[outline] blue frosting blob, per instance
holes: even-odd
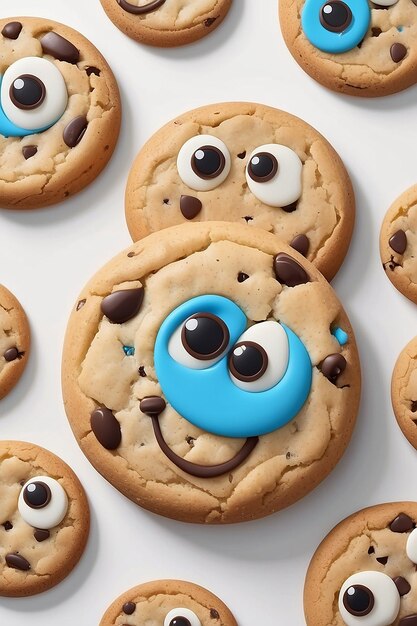
[[[196,297],[179,306],[164,320],[157,335],[154,353],[156,373],[166,399],[180,415],[194,425],[210,433],[227,437],[240,438],[264,435],[283,426],[292,420],[301,409],[309,396],[312,380],[312,364],[307,350],[297,335],[287,327],[282,324],[288,339],[289,347],[289,359],[285,374],[275,386],[265,391],[255,392],[243,390],[235,385],[229,373],[228,364],[229,352],[247,327],[247,318],[241,309],[232,301],[221,296],[212,295]],[[229,346],[220,360],[205,369],[193,369],[178,362],[171,356],[168,350],[169,341],[175,330],[191,316],[200,312],[211,313],[221,318],[228,327],[230,335]]]
[[[313,46],[322,51],[333,54],[337,54],[346,52],[354,48],[362,41],[366,34],[370,25],[371,15],[370,8],[367,0],[344,0],[345,4],[349,7],[352,13],[352,20],[347,29],[339,33],[327,30],[320,22],[320,12],[322,8],[326,3],[322,0],[306,0],[301,17],[301,24],[304,34]]]

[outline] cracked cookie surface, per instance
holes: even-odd
[[[402,431],[410,443],[417,449],[417,338],[413,338],[407,345],[398,357],[392,376],[391,395],[394,412],[398,423]]]
[[[417,33],[417,5],[411,0],[385,0],[379,4],[364,0],[330,1],[326,3],[314,0],[281,0],[279,7],[280,22],[284,39],[292,55],[299,64],[311,77],[332,90],[356,96],[376,97],[398,92],[414,84],[417,80],[417,48],[415,44]],[[339,7],[341,22],[337,22],[337,14],[326,28],[326,16],[322,12],[323,7],[327,7],[326,12],[330,13]],[[341,53],[338,49],[344,38],[351,41]]]
[[[80,446],[96,469],[114,486],[138,504],[160,514],[181,520],[204,523],[225,523],[256,519],[288,506],[313,489],[334,467],[348,444],[356,416],[360,392],[360,366],[351,325],[330,286],[312,264],[273,235],[241,225],[219,222],[177,226],[146,237],[119,255],[97,273],[81,293],[69,321],[63,355],[63,394],[67,415]],[[247,347],[250,362],[239,365]],[[191,332],[199,327],[197,338],[195,345]]]
[[[417,260],[415,251],[417,243],[417,186],[413,186],[404,193],[394,202],[385,215],[380,234],[380,250],[381,258],[386,275],[392,283],[401,293],[417,304]]]
[[[115,600],[106,612],[101,621],[99,626],[142,626],[145,622],[147,626],[182,626],[188,624],[192,626],[236,626],[236,621],[227,606],[217,597],[206,589],[189,582],[174,580],[160,580],[142,584],[128,591]]]
[[[117,83],[106,61],[95,47],[78,32],[64,25],[41,18],[18,17],[0,20],[0,42],[1,54],[0,67],[1,95],[0,118],[0,207],[10,209],[31,209],[57,203],[76,193],[92,182],[105,166],[112,155],[119,133],[121,108]]]
[[[354,626],[373,624],[384,626],[406,626],[416,623],[417,592],[416,555],[414,545],[416,540],[417,502],[399,502],[379,505],[362,510],[346,519],[333,529],[318,548],[311,561],[306,579],[304,593],[304,606],[307,626]],[[354,598],[356,590],[358,594],[356,601],[364,605],[355,607],[361,611],[355,615],[353,602],[348,597]],[[361,590],[365,594],[360,598]]]
[[[25,312],[15,296],[2,285],[0,285],[0,399],[6,396],[19,380],[24,370],[29,356],[30,344],[30,333],[28,321]]]
[[[140,151],[130,172],[126,192],[126,218],[133,241],[155,231],[181,223],[218,220],[233,221],[272,232],[304,254],[330,280],[340,267],[349,246],[354,223],[355,205],[351,182],[339,157],[326,140],[310,126],[298,118],[273,108],[251,103],[224,103],[193,110],[173,120],[155,134]],[[223,160],[223,170],[213,174],[208,170],[201,172],[202,178],[195,175],[195,155],[199,156],[199,148],[209,146],[214,142],[218,159]],[[266,171],[265,182],[251,168],[259,153],[263,154]],[[210,169],[210,156],[215,159],[216,154],[206,150],[207,165]],[[268,174],[270,166],[275,166],[275,175]],[[253,178],[247,173],[250,166]]]
[[[142,43],[160,47],[172,47],[191,43],[211,33],[222,22],[229,10],[232,0],[100,0],[105,11],[113,23],[123,32],[130,37]]]
[[[0,596],[27,596],[45,591],[56,585],[68,575],[78,562],[83,552],[89,532],[89,508],[84,490],[72,470],[60,459],[48,451],[33,444],[14,441],[2,441],[0,448]]]

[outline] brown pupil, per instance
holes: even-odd
[[[204,146],[195,151],[192,160],[192,165],[195,172],[205,178],[209,178],[214,177],[220,174],[224,167],[224,158],[221,152],[217,148],[210,146]]]
[[[339,0],[326,3],[322,8],[321,14],[323,25],[328,25],[332,29],[336,29],[347,28],[351,21],[350,17],[351,13],[349,9],[345,3]]]
[[[186,345],[192,353],[206,357],[211,356],[219,351],[225,342],[225,335],[224,328],[216,318],[203,316],[195,316],[186,321],[184,328],[183,334]]]
[[[23,75],[15,79],[11,87],[11,98],[14,104],[20,108],[34,108],[42,102],[45,96],[45,87],[41,80],[34,76],[28,75]]]
[[[265,178],[270,175],[274,168],[274,163],[272,159],[269,155],[264,154],[262,155],[256,155],[252,158],[251,163],[251,170],[257,177],[261,178]]]
[[[49,487],[45,483],[39,482],[33,482],[26,487],[24,491],[24,499],[26,503],[32,508],[42,508],[46,506],[49,502],[51,498],[51,493]]]
[[[344,603],[347,610],[355,615],[366,615],[371,611],[374,605],[374,598],[372,592],[364,586],[352,586],[345,592]]]
[[[261,372],[264,366],[264,357],[262,352],[254,345],[246,345],[242,344],[234,350],[231,359],[235,370],[244,377],[251,377],[255,376],[260,372]]]
[[[182,616],[177,616],[179,617],[175,617],[170,621],[170,625],[168,626],[191,626],[190,621],[186,618]]]

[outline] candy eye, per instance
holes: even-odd
[[[283,377],[287,369],[289,357],[288,339],[285,331],[279,323],[272,321],[266,321],[253,326],[243,333],[229,355],[229,368],[231,379],[237,387],[250,392],[259,392],[267,390],[275,386]]]
[[[54,64],[46,59],[35,57],[26,57],[15,62],[5,72],[2,80],[0,96],[1,100],[1,107],[5,115],[12,124],[23,130],[44,130],[56,122],[62,115],[66,108],[68,100],[67,88],[62,74]]]
[[[201,626],[201,622],[197,616],[194,612],[188,609],[184,608],[173,608],[166,616],[164,622],[164,626]]]
[[[205,369],[209,367],[219,360],[226,350],[228,346],[230,338],[228,328],[222,319],[210,313],[197,313],[186,320],[173,334],[169,342],[168,349],[171,356],[179,363],[193,369]]]
[[[301,182],[302,163],[297,154],[288,147],[277,144],[268,144],[258,148],[250,155],[246,171],[246,180],[251,191],[261,202],[274,207],[285,207],[300,199],[302,189]]]
[[[390,626],[397,618],[400,608],[400,597],[397,587],[391,578],[380,572],[372,571],[356,573],[344,582],[339,595],[339,611],[346,626],[356,626],[360,623],[369,626]]]
[[[333,0],[323,5],[320,11],[320,21],[323,27],[331,32],[340,33],[347,29],[353,19],[351,10],[347,4],[340,0]]]
[[[44,476],[40,476],[31,479],[24,484],[20,493],[18,503],[19,512],[26,523],[35,528],[44,529],[50,529],[58,525],[66,515],[68,507],[68,499],[65,491],[59,483],[54,479]]]
[[[199,191],[208,191],[213,189],[220,185],[227,177],[230,171],[231,162],[229,152],[225,144],[220,140],[213,136],[207,135],[199,135],[190,139],[184,144],[179,152],[177,160],[177,166],[178,172],[183,182],[192,189]]]
[[[406,546],[406,552],[409,559],[415,564],[417,564],[417,529],[414,529],[408,538]]]

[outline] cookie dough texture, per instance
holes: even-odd
[[[191,43],[204,37],[209,34],[222,22],[229,10],[232,0],[166,0],[154,9],[141,15],[137,15],[125,10],[117,0],[100,0],[103,7],[111,21],[125,34],[141,43],[161,47],[173,47]],[[141,7],[153,4],[150,0],[126,0],[134,7]]]
[[[417,449],[417,336],[406,346],[399,356],[393,372],[391,390],[392,403],[395,415],[399,425],[402,431],[410,443]]]
[[[163,626],[166,615],[175,608],[185,608],[193,611],[203,626],[237,626],[236,621],[230,611],[220,599],[210,592],[199,586],[189,582],[174,580],[161,580],[143,584],[131,589],[115,600],[106,612],[101,621],[100,626],[146,626]],[[181,616],[181,611],[177,614]]]
[[[30,344],[30,333],[28,321],[25,313],[22,307],[14,295],[0,284],[0,399],[6,396],[19,380],[24,370],[29,356]]]
[[[417,242],[417,186],[413,186],[404,193],[392,204],[385,216],[380,233],[380,253],[385,273],[392,283],[401,293],[417,304],[417,258],[416,254]]]
[[[307,257],[329,280],[336,274],[348,250],[354,225],[355,205],[351,182],[339,157],[327,141],[313,128],[301,120],[285,112],[263,105],[247,103],[225,103],[203,107],[189,112],[171,121],[151,138],[139,153],[130,172],[126,192],[126,216],[129,230],[134,241],[163,228],[187,222],[180,209],[181,196],[187,195],[198,199],[203,206],[193,221],[226,220],[246,224],[248,228],[257,227],[273,233],[290,244],[298,235],[305,235],[309,241]],[[247,185],[245,172],[251,152],[260,146],[271,143],[281,144],[295,151],[302,162],[302,194],[294,211],[287,212],[280,208],[268,206],[256,198]],[[195,191],[182,182],[177,169],[177,155],[184,143],[191,138],[201,134],[214,136],[226,143],[231,159],[231,170],[225,181],[211,191]]]
[[[0,75],[16,60],[29,56],[42,57],[53,62],[63,75],[68,90],[68,105],[63,115],[49,130],[21,138],[0,136],[0,208],[13,209],[32,209],[57,203],[76,193],[93,181],[109,161],[116,144],[120,127],[121,107],[117,83],[106,61],[93,44],[72,28],[43,18],[11,17],[0,20],[0,33],[9,22],[18,21],[24,26],[16,40],[0,35]],[[43,52],[40,40],[48,32],[53,32],[65,38],[79,50],[79,61],[75,63],[59,60]],[[63,136],[64,130],[71,121],[81,116],[85,117],[88,123],[85,133],[77,145],[70,147],[65,143]],[[35,146],[37,150],[33,157],[25,158],[23,150],[29,146]]]
[[[411,590],[401,598],[401,607],[396,626],[402,618],[415,615],[417,603],[417,590],[415,566],[407,556],[406,547],[409,532],[393,532],[390,528],[391,523],[401,514],[408,515],[416,524],[417,520],[417,502],[400,502],[380,505],[365,509],[347,518],[334,528],[318,548],[311,561],[307,574],[304,592],[304,607],[307,626],[343,626],[344,622],[341,617],[338,608],[338,596],[343,583],[352,575],[361,571],[374,571],[381,572],[392,578],[403,577],[411,586]],[[383,563],[378,562],[378,557]]]
[[[87,540],[89,529],[89,508],[84,490],[72,470],[60,459],[48,451],[33,444],[13,441],[2,441],[0,448],[0,596],[29,596],[45,591],[62,581],[76,565],[82,554]],[[34,538],[34,528],[26,523],[19,513],[18,500],[23,483],[36,476],[48,476],[58,481],[67,493],[69,505],[66,516],[58,526],[50,530],[50,537],[40,542]],[[8,566],[5,561],[5,556],[10,553],[18,553],[30,562],[30,570],[22,571]]]
[[[309,42],[301,28],[301,14],[305,4],[304,0],[280,0],[279,12],[282,34],[291,54],[303,69],[315,80],[334,91],[356,96],[377,97],[399,92],[417,82],[417,7],[412,0],[401,0],[388,7],[382,7],[370,2],[371,18],[369,29],[361,45],[343,54],[331,54],[320,51]],[[406,48],[405,57],[396,63],[391,56],[391,47],[395,44],[400,44]]]
[[[96,469],[119,490],[141,506],[163,515],[185,521],[205,523],[227,523],[259,518],[290,505],[314,488],[334,467],[348,444],[355,421],[360,393],[360,367],[353,333],[349,322],[332,289],[314,266],[271,234],[241,225],[213,222],[174,227],[147,237],[123,252],[98,272],[81,293],[69,320],[63,356],[63,395],[68,418],[80,446]],[[185,473],[167,459],[156,442],[150,419],[139,410],[140,399],[164,395],[155,374],[153,355],[155,339],[162,322],[175,307],[193,297],[213,293],[228,298],[241,307],[250,322],[277,318],[299,335],[310,354],[314,367],[311,393],[306,403],[294,420],[282,428],[262,437],[247,460],[230,473],[214,478],[197,478]],[[229,461],[242,447],[245,440],[220,437],[202,431],[185,420],[168,403],[160,422],[168,446],[182,457],[197,464],[215,464]],[[113,324],[103,317],[100,307],[103,298],[116,290],[144,287],[144,300],[139,313],[126,324]],[[120,424],[122,438],[117,450],[107,451],[97,440],[90,423],[90,414],[99,406],[109,407]],[[273,270],[274,255],[282,251],[288,253],[303,266],[311,279],[309,283],[290,288],[279,284]],[[324,376],[318,366],[328,354],[341,353],[348,363],[335,385]],[[342,349],[330,331],[335,325],[343,328],[349,335],[348,342]],[[135,347],[135,356],[125,357],[122,345]],[[240,272],[249,276],[242,283],[237,280]]]

